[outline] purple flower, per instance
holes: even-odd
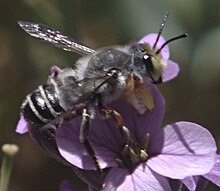
[[[196,176],[186,177],[185,179],[181,180],[189,190],[190,191],[195,191],[199,187],[200,189],[198,190],[202,190],[201,186],[202,187],[207,185],[207,180],[215,184],[219,187],[220,187],[220,155],[216,155],[216,159],[213,167],[209,172],[205,174],[201,174],[200,176]],[[204,187],[203,189],[205,189]]]
[[[211,160],[213,156],[207,157],[208,165],[203,161],[208,152],[204,152],[204,156],[198,157],[204,148],[208,147],[210,151],[215,150],[215,146],[208,134],[209,140],[204,147],[200,147],[195,151],[188,150],[183,146],[193,147],[195,140],[187,142],[179,142],[183,147],[184,152],[179,154],[176,150],[171,151],[167,148],[177,145],[172,140],[176,139],[178,143],[178,135],[174,129],[174,125],[178,129],[183,140],[187,139],[188,126],[197,126],[194,124],[185,124],[186,128],[181,122],[161,130],[160,126],[164,115],[165,105],[163,97],[155,86],[150,84],[145,84],[145,88],[151,90],[154,101],[154,112],[145,112],[144,115],[139,115],[135,109],[131,107],[128,103],[120,99],[109,105],[120,113],[124,120],[126,126],[134,137],[135,143],[142,147],[144,144],[144,150],[148,156],[146,160],[137,160],[129,165],[122,156],[122,151],[125,147],[125,144],[120,133],[115,124],[114,120],[110,119],[103,120],[98,111],[95,119],[91,121],[89,139],[95,150],[96,156],[101,167],[105,172],[110,171],[103,176],[95,172],[96,168],[93,161],[86,151],[84,147],[79,141],[79,129],[81,121],[81,117],[77,117],[71,121],[65,123],[59,128],[49,124],[39,130],[28,127],[22,115],[15,131],[22,134],[28,131],[31,135],[46,152],[55,159],[73,167],[87,183],[97,188],[102,186],[104,190],[115,189],[124,190],[126,187],[141,190],[171,190],[166,177],[176,178],[180,178],[206,171],[204,168],[197,170],[187,172],[185,169],[195,167],[188,162],[194,157],[198,160],[195,169],[202,164],[208,169],[212,164]],[[168,81],[177,76],[179,69],[177,64],[169,60],[169,51],[167,45],[161,51],[162,58],[167,62],[167,67],[163,74],[163,81]],[[149,43],[151,47],[155,41],[157,34],[149,34],[139,41]],[[160,48],[165,41],[161,36],[155,48]],[[180,161],[185,163],[189,165],[182,168]],[[117,161],[120,161],[125,164],[123,169]],[[169,164],[174,164],[173,160],[175,163],[172,170],[169,169]],[[174,136],[169,142],[168,136]],[[132,149],[136,149],[136,145],[132,145]],[[51,77],[53,77],[54,72],[53,67]],[[54,68],[59,74],[59,68]],[[178,156],[176,162],[174,155]],[[178,174],[172,172],[178,170]],[[179,127],[186,130],[181,131]],[[148,145],[143,143],[149,141]],[[202,131],[200,127],[196,127]],[[186,157],[188,159],[182,160]],[[104,170],[110,168],[109,170]]]
[[[220,155],[216,155],[216,160],[214,165],[212,169],[208,173],[203,175],[204,177],[213,183],[220,187]]]
[[[167,64],[167,68],[164,71],[162,75],[163,82],[166,82],[176,77],[177,76],[179,72],[179,68],[177,64],[171,60],[169,60],[170,55],[169,50],[169,48],[167,44],[161,51],[161,53],[160,53],[162,57]],[[154,33],[153,34],[149,34],[145,36],[140,40],[139,39],[139,43],[148,43],[152,48],[154,44],[158,35],[159,34]],[[166,41],[161,35],[157,43],[156,50],[160,48]]]
[[[126,127],[132,126],[133,129],[129,128],[135,136],[142,140],[146,133],[147,133],[147,129],[151,129],[156,134],[159,129],[164,115],[165,109],[165,103],[163,98],[161,94],[158,89],[154,85],[150,85],[150,89],[153,95],[155,108],[153,113],[147,112],[143,115],[139,115],[134,108],[128,104],[124,100],[120,99],[111,104],[111,108],[113,108],[121,114],[123,119],[129,119],[124,122]],[[91,120],[90,127],[90,133],[89,138],[93,144],[96,149],[97,158],[99,154],[106,159],[104,160],[100,160],[100,164],[103,169],[110,166],[118,166],[115,160],[116,156],[114,151],[109,154],[109,147],[113,147],[113,151],[117,148],[119,153],[124,144],[120,132],[115,123],[111,118],[103,120],[99,113],[97,112],[95,119]],[[84,147],[79,140],[79,129],[81,122],[81,116],[71,121],[65,122],[57,131],[56,136],[56,140],[59,150],[61,154],[65,158],[71,163],[80,168],[90,170],[96,170],[94,163],[91,158],[87,153]],[[153,125],[156,128],[149,128]],[[108,164],[109,161],[112,164]],[[106,154],[106,156],[102,156]],[[136,126],[134,125],[139,124]]]
[[[27,123],[24,118],[25,117],[21,116],[17,125],[16,129],[16,133],[23,134],[28,132],[28,128]]]
[[[215,161],[216,145],[212,135],[205,129],[199,125],[188,122],[180,122],[160,128],[164,113],[164,101],[162,96],[155,86],[150,86],[154,98],[155,105],[155,109],[153,113],[146,112],[145,114],[140,116],[131,106],[122,100],[113,103],[110,105],[122,115],[126,126],[134,136],[138,143],[141,145],[144,139],[149,135],[148,146],[145,148],[148,156],[145,161],[138,161],[130,168],[123,159],[122,152],[124,145],[120,132],[115,125],[114,121],[110,119],[102,120],[98,117],[91,121],[90,130],[90,135],[89,139],[94,149],[101,168],[107,168],[111,167],[102,185],[102,190],[125,190],[126,188],[130,190],[171,190],[168,181],[166,177],[174,179],[182,179],[188,176],[200,175],[208,173],[213,167]],[[56,141],[61,155],[71,164],[85,170],[96,170],[94,162],[87,153],[83,146],[79,141],[78,137],[81,117],[65,124],[57,130]],[[118,159],[122,159],[124,167],[117,163]]]

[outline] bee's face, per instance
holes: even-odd
[[[144,44],[136,44],[132,46],[130,50],[134,57],[134,69],[144,78],[150,79],[153,83],[160,83],[162,82],[162,78],[161,75],[167,65],[160,53],[157,53],[157,50],[154,49],[149,46],[150,45],[146,43]]]

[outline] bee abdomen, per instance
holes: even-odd
[[[53,84],[49,84],[47,85],[43,85],[38,87],[32,94],[27,96],[26,99],[22,105],[21,112],[24,117],[31,125],[38,126],[42,126],[48,123],[49,123],[56,118],[61,115],[65,112],[64,108],[60,105],[59,100],[59,98],[56,92]]]

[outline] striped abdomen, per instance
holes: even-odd
[[[22,105],[21,110],[21,112],[24,117],[29,124],[36,126],[42,126],[50,122],[65,112],[64,108],[60,105],[59,100],[59,98],[56,92],[53,84],[49,84],[47,85],[42,85],[37,88],[34,92],[26,97],[26,99]]]

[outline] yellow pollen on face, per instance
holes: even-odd
[[[143,84],[141,80],[134,78],[133,74],[129,74],[126,80],[126,88],[123,94],[126,98],[129,103],[141,114],[142,114],[146,111],[148,111],[153,112],[154,108],[154,102],[152,93],[150,89],[144,88],[143,89]]]

